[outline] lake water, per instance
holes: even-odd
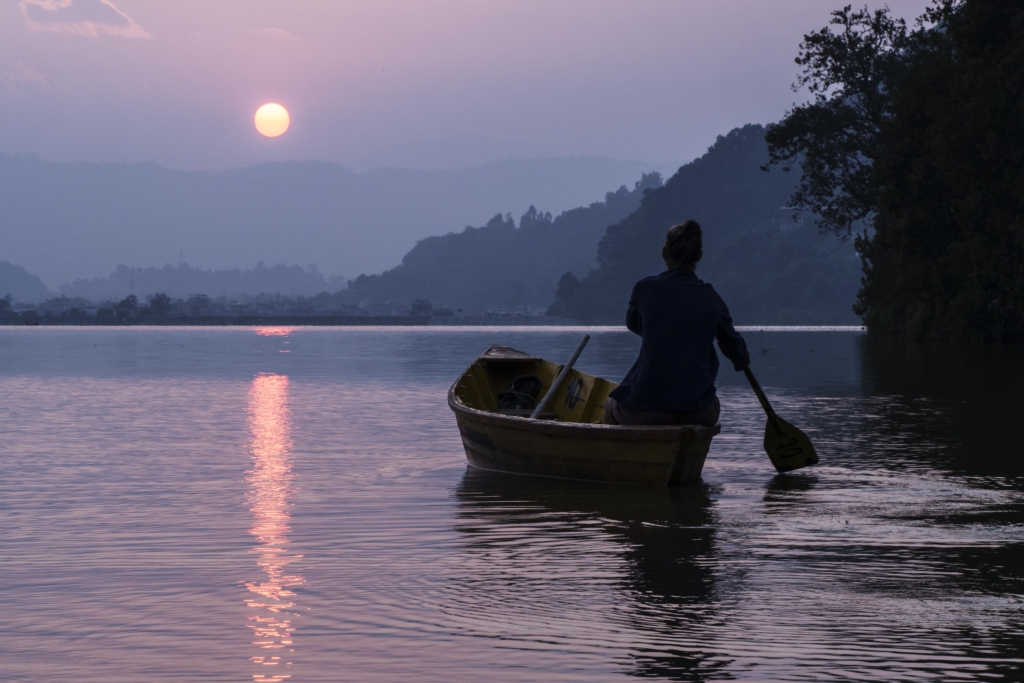
[[[467,363],[494,342],[563,362],[584,332],[577,329],[106,329],[0,327],[0,679],[15,681],[611,681],[643,676],[674,681],[1024,680],[1024,353],[996,347],[950,347],[878,340],[857,332],[745,332],[759,378],[782,415],[811,435],[821,456],[820,466],[778,477],[760,447],[765,418],[742,376],[724,366],[720,376],[723,433],[714,440],[701,485],[670,491],[535,479],[468,470],[446,391]],[[618,381],[633,362],[639,339],[621,330],[590,330],[593,337],[577,367]]]

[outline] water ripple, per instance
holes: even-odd
[[[11,680],[398,681],[609,681],[638,676],[678,681],[1024,680],[1024,472],[1013,467],[1014,433],[987,425],[984,443],[977,438],[980,409],[943,388],[902,390],[851,337],[775,336],[766,383],[779,411],[809,431],[823,457],[820,467],[776,476],[760,447],[765,418],[748,390],[726,377],[721,390],[725,431],[715,442],[702,485],[673,491],[559,482],[467,470],[453,418],[443,401],[448,382],[486,339],[480,332],[287,331],[262,337],[249,332],[158,331],[0,338],[0,356],[21,362],[16,371],[0,374],[4,477],[0,484],[0,635],[4,637],[3,675]],[[612,375],[632,359],[631,337],[605,330],[595,333],[591,362]],[[575,332],[523,332],[508,332],[516,345],[555,357],[573,346]],[[810,345],[833,366],[795,383],[791,374],[807,364]],[[116,344],[137,367],[129,371],[96,349]],[[33,365],[41,357],[80,371]]]

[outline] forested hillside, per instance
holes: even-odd
[[[857,324],[851,308],[856,296],[860,275],[860,262],[851,243],[819,235],[811,220],[794,219],[794,211],[785,208],[798,176],[775,169],[769,174],[759,168],[769,159],[762,126],[748,125],[719,138],[704,156],[683,167],[663,187],[646,193],[637,211],[608,229],[598,247],[598,267],[578,283],[571,275],[561,278],[557,301],[548,312],[587,321],[622,322],[631,289],[636,280],[665,270],[660,253],[668,227],[692,217],[703,225],[704,257],[697,267],[698,276],[712,283],[727,301],[737,324]]]
[[[36,275],[30,273],[22,267],[12,264],[7,261],[0,261],[0,298],[10,295],[14,301],[22,301],[34,303],[42,301],[53,294]]]
[[[941,0],[930,7],[913,29],[886,8],[874,11],[846,7],[833,13],[829,26],[805,36],[797,62],[805,68],[798,79],[815,97],[794,110],[768,133],[773,164],[802,160],[803,176],[792,201],[820,214],[822,228],[848,236],[854,221],[868,220],[874,232],[857,236],[868,267],[856,306],[870,330],[932,338],[1024,341],[1024,57],[1024,2],[1001,0]]]
[[[355,303],[368,299],[373,302],[426,300],[449,307],[478,310],[487,308],[546,307],[551,303],[559,276],[568,271],[584,275],[596,265],[597,244],[606,228],[637,209],[645,192],[662,186],[660,173],[644,174],[631,191],[623,185],[618,191],[607,193],[604,201],[563,212],[556,217],[532,207],[521,217],[518,228],[510,215],[497,215],[481,228],[467,227],[461,232],[423,239],[404,257],[400,265],[379,275],[361,276],[350,283],[346,296]]]

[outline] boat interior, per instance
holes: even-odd
[[[529,417],[537,403],[543,398],[561,370],[563,366],[504,346],[492,346],[467,369],[453,388],[454,398],[463,405],[478,410],[516,417]],[[573,369],[568,374],[540,419],[574,423],[602,423],[606,399],[617,384]]]

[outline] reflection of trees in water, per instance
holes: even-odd
[[[879,463],[889,466],[921,463],[929,467],[948,467],[960,473],[973,476],[1024,476],[1024,452],[1017,428],[1024,409],[1024,349],[1000,345],[923,342],[867,335],[860,340],[863,391],[874,418],[866,427],[881,437],[882,450],[895,462]]]
[[[1024,408],[1024,349],[997,344],[929,342],[867,334],[858,339],[862,396],[848,398],[845,414],[832,415],[823,430],[840,446],[823,458],[823,465],[839,464],[843,476],[824,475],[818,497],[803,501],[803,507],[830,512],[850,525],[843,535],[822,534],[820,540],[808,535],[819,573],[843,565],[843,587],[864,596],[863,602],[887,600],[913,605],[913,601],[930,601],[929,613],[912,624],[896,619],[891,639],[908,638],[920,649],[958,657],[994,677],[1007,670],[1020,677],[1019,659],[1006,664],[997,658],[1021,650],[1019,611],[1006,597],[1019,593],[1024,563],[1024,547],[1007,531],[1024,523],[1020,494],[1024,487],[1024,446],[1018,427]],[[786,505],[785,515],[796,507],[799,498],[770,487],[764,501]],[[853,638],[863,626],[851,616],[847,621]],[[836,486],[845,489],[839,497],[830,493]],[[951,595],[964,601],[955,607]]]
[[[717,657],[710,636],[714,617],[715,554],[711,502],[704,487],[687,487],[674,490],[615,486],[506,475],[469,469],[455,493],[460,503],[457,529],[468,537],[459,562],[474,583],[470,603],[509,612],[490,616],[506,620],[514,631],[518,619],[535,619],[535,626],[570,617],[577,606],[560,600],[557,587],[550,592],[549,617],[521,605],[538,586],[523,579],[524,570],[510,567],[524,558],[511,556],[510,548],[533,547],[528,558],[535,574],[573,572],[565,580],[593,580],[585,589],[601,602],[590,609],[592,619],[583,626],[590,644],[607,650],[609,659],[625,660],[632,675],[682,681],[701,681],[729,664],[728,658]],[[612,624],[597,624],[611,613]],[[482,579],[481,573],[491,575],[491,580]],[[515,613],[519,609],[533,616]]]

